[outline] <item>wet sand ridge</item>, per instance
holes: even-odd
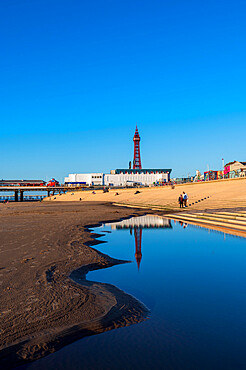
[[[1,321],[0,332],[0,363],[3,368],[11,368],[28,361],[32,361],[54,351],[71,342],[86,335],[96,334],[104,331],[142,321],[147,316],[147,310],[141,303],[122,291],[108,284],[90,282],[84,279],[88,270],[107,267],[116,264],[126,262],[113,259],[100,253],[89,245],[100,242],[94,239],[98,236],[90,233],[87,226],[105,221],[116,220],[133,215],[142,215],[143,211],[138,211],[131,208],[115,207],[108,204],[94,202],[86,203],[55,203],[11,203],[7,205],[0,204],[0,287],[0,317]],[[73,270],[72,276],[73,280],[69,277]]]

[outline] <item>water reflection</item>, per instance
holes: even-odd
[[[122,221],[116,224],[106,224],[95,230],[102,233],[105,242],[97,246],[98,251],[118,259],[130,261],[134,258],[133,244],[135,240],[135,257],[141,268],[139,272],[134,263],[120,264],[111,268],[99,269],[89,273],[88,277],[91,285],[96,284],[100,287],[114,286],[143,302],[149,308],[151,316],[137,325],[129,325],[128,316],[123,329],[115,330],[111,326],[103,334],[85,338],[38,362],[40,367],[30,367],[29,369],[61,370],[73,368],[101,370],[140,369],[210,369],[246,369],[245,343],[246,327],[245,313],[246,305],[246,285],[245,280],[246,256],[245,239],[232,237],[221,232],[189,223],[189,227],[184,229],[185,223],[170,220],[155,216],[145,216]],[[130,318],[134,320],[135,314],[134,307],[127,308]],[[125,309],[125,299],[119,302],[119,312]]]
[[[139,270],[140,265],[142,258],[142,229],[167,228],[172,228],[171,221],[172,220],[160,217],[151,215],[136,217],[120,221],[120,222],[110,224],[111,230],[122,230],[129,229],[132,236],[134,230],[135,246],[135,257],[137,264]]]
[[[189,222],[189,223],[182,221],[173,220],[174,225],[179,225],[184,229],[188,227],[192,229],[198,229],[202,231],[206,231],[209,234],[218,234],[223,235],[224,240],[225,240],[227,235],[228,236],[231,238],[241,239],[245,239],[246,237],[246,233],[243,231],[230,229],[226,229],[214,226],[213,228],[212,228],[207,225],[201,225]]]
[[[157,228],[172,228],[171,221],[170,219],[164,218],[157,216],[149,215],[145,215],[147,216],[141,216],[128,219],[113,223],[110,224],[112,230],[128,229],[139,228],[144,228],[148,229]]]
[[[184,228],[184,229],[188,227],[188,224],[187,223],[182,221],[178,221],[180,226]]]

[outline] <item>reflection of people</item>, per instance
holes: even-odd
[[[180,208],[183,207],[183,197],[181,193],[178,199],[179,205],[180,203]]]

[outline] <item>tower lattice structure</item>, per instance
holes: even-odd
[[[142,169],[140,153],[140,137],[137,126],[136,127],[135,134],[133,139],[134,143],[134,156],[133,165],[133,169]]]

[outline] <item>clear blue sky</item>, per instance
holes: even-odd
[[[0,121],[1,127],[0,150],[1,157],[0,178],[40,178],[48,180],[51,176],[61,180],[69,173],[100,171],[126,167],[133,154],[133,138],[136,121],[140,130],[142,163],[144,167],[172,167],[174,176],[184,176],[197,170],[220,169],[222,156],[227,162],[235,159],[246,161],[245,147],[246,121],[246,1],[210,0],[205,1],[107,0],[9,0],[0,2]]]

